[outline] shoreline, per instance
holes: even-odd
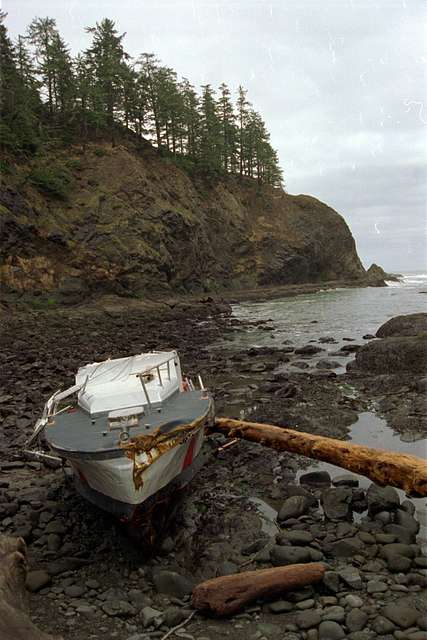
[[[28,298],[24,295],[19,298],[9,295],[0,296],[0,317],[8,313],[16,314],[55,313],[75,315],[102,311],[114,313],[121,310],[131,312],[135,311],[158,312],[176,309],[180,311],[187,310],[191,307],[207,303],[214,305],[228,304],[230,305],[245,302],[264,302],[270,300],[316,293],[323,290],[329,290],[350,288],[387,287],[385,281],[377,282],[362,280],[331,280],[320,282],[265,286],[248,289],[223,290],[216,292],[205,292],[186,294],[153,296],[149,294],[144,298],[131,298],[118,296],[114,294],[102,294],[74,304],[49,304],[49,298],[44,297]]]
[[[338,592],[323,584],[320,590],[296,590],[281,599],[248,609],[240,617],[220,620],[197,615],[186,629],[191,637],[213,640],[227,633],[237,640],[257,637],[280,638],[288,625],[297,640],[308,640],[299,617],[313,616],[313,631],[332,606],[339,608],[339,624],[343,624],[352,610],[345,599],[352,588],[343,583],[339,572],[356,574],[361,607],[371,608],[369,626],[375,625],[384,605],[399,605],[405,595],[415,596],[424,584],[421,569],[414,565],[405,582],[390,570],[380,555],[384,525],[372,517],[361,524],[348,513],[325,519],[321,511],[309,510],[280,526],[273,523],[267,535],[256,504],[263,504],[280,513],[285,503],[304,497],[317,505],[323,495],[318,487],[308,490],[296,478],[310,462],[298,455],[276,454],[267,448],[244,442],[227,449],[202,468],[189,487],[173,525],[164,535],[154,555],[148,556],[124,535],[119,523],[82,500],[59,469],[50,469],[22,456],[22,446],[48,394],[69,382],[78,366],[84,363],[144,350],[177,348],[188,376],[199,372],[215,396],[218,415],[239,416],[241,406],[252,410],[249,420],[287,425],[302,431],[346,439],[360,412],[369,411],[372,402],[382,398],[378,412],[399,422],[402,408],[407,416],[422,410],[412,374],[379,376],[349,371],[337,377],[332,370],[315,368],[312,351],[293,355],[289,343],[274,347],[240,347],[232,344],[219,350],[212,347],[219,338],[230,337],[252,324],[232,318],[230,303],[200,296],[191,304],[188,299],[124,308],[117,299],[103,299],[103,306],[9,316],[4,323],[4,347],[0,354],[5,374],[4,396],[0,408],[2,414],[0,472],[2,483],[0,533],[23,537],[27,544],[32,588],[30,604],[33,621],[46,632],[64,635],[65,640],[130,638],[139,633],[144,639],[162,635],[189,615],[188,585],[219,575],[238,572],[242,568],[263,568],[302,547],[285,536],[305,530],[317,540],[313,547],[303,542],[305,552],[328,561]],[[346,499],[351,491],[354,508],[366,511],[366,489],[339,487],[325,490]],[[281,370],[295,358],[309,366],[301,373]],[[224,442],[218,436],[205,443],[209,454]],[[374,580],[380,581],[380,596],[367,590]],[[176,592],[163,591],[167,575]],[[404,543],[399,534],[389,533],[389,538]],[[357,389],[358,394],[348,393],[348,383]],[[371,560],[377,563],[377,569],[369,569]],[[307,612],[295,604],[304,601]],[[154,609],[152,623],[146,620]],[[296,340],[291,330],[286,337]],[[407,390],[402,399],[402,384]]]

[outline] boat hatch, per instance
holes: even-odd
[[[108,423],[110,431],[119,430],[120,432],[120,441],[124,442],[129,439],[129,429],[133,427],[138,427],[140,419],[144,413],[144,409],[141,405],[140,407],[134,407],[112,411],[108,412]]]

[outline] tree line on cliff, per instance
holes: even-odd
[[[179,80],[174,70],[161,64],[154,54],[144,53],[136,59],[130,57],[123,45],[124,34],[119,34],[112,19],[105,19],[86,30],[92,39],[89,48],[74,57],[59,32],[53,18],[34,18],[25,35],[12,42],[7,32],[2,13],[0,24],[0,62],[1,100],[0,145],[3,151],[33,153],[45,144],[74,142],[77,138],[84,145],[90,139],[109,135],[114,146],[119,131],[127,130],[140,140],[147,139],[162,152],[190,169],[194,167],[207,173],[228,173],[250,177],[275,186],[282,185],[282,175],[276,151],[270,145],[270,137],[263,120],[247,99],[247,93],[240,85],[234,105],[229,87],[223,82],[216,92],[209,84],[202,86],[200,95],[186,77]]]

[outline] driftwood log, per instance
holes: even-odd
[[[22,538],[0,537],[0,640],[54,640],[53,636],[41,632],[31,621],[27,614],[27,603],[25,583],[27,573],[26,552],[26,545]]]
[[[217,418],[213,429],[234,438],[240,438],[259,443],[277,450],[290,452],[329,463],[367,477],[377,484],[383,486],[389,485],[394,487],[403,489],[407,494],[415,496],[427,496],[427,462],[415,456],[376,449],[339,440],[260,423],[254,423],[225,418]]]
[[[197,585],[192,591],[192,606],[196,609],[207,611],[222,616],[234,614],[247,604],[259,598],[273,597],[282,594],[283,592],[321,581],[325,572],[325,567],[320,563],[307,563],[245,572],[211,579]]]

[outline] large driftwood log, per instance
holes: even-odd
[[[262,444],[280,451],[286,451],[326,462],[365,476],[369,478],[378,485],[384,486],[388,485],[402,489],[408,494],[415,496],[427,496],[427,462],[415,456],[376,449],[339,440],[296,431],[286,428],[225,418],[217,418],[213,428],[233,438],[237,437]]]
[[[240,573],[211,579],[197,585],[192,591],[192,606],[196,609],[208,611],[223,616],[234,614],[247,604],[259,598],[272,597],[279,595],[286,591],[321,581],[325,572],[325,567],[320,563],[308,563],[291,565],[280,567]]]
[[[0,640],[53,640],[52,636],[39,631],[31,621],[26,613],[27,605],[25,586],[25,581],[27,572],[26,555],[26,545],[22,538],[0,537]]]

